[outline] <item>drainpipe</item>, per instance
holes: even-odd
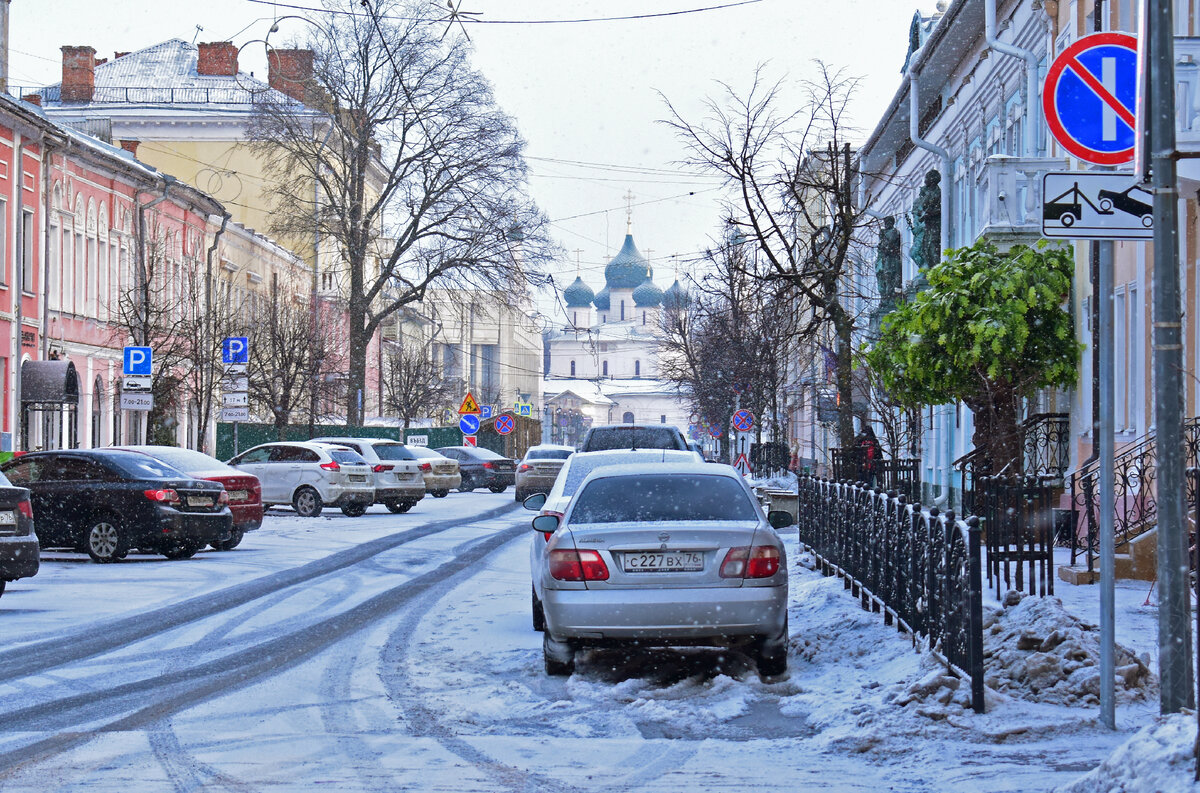
[[[1033,158],[1037,157],[1037,134],[1040,124],[1038,78],[1039,58],[1033,51],[1001,42],[996,35],[997,0],[985,0],[985,31],[987,46],[999,53],[1023,59],[1026,65],[1026,122],[1023,132],[1025,157]]]
[[[951,247],[950,232],[952,214],[953,184],[953,162],[947,150],[922,138],[919,131],[919,87],[918,76],[914,70],[909,70],[910,104],[910,138],[914,145],[936,155],[941,161],[942,190],[940,250],[945,251]],[[944,453],[946,457],[945,482],[943,486],[943,498],[949,499],[952,475],[952,426],[947,412],[946,417],[945,448]]]
[[[20,135],[21,140],[16,149],[16,154],[13,164],[16,179],[10,180],[16,191],[14,199],[15,255],[13,259],[16,271],[14,281],[15,324],[16,328],[14,361],[15,365],[14,388],[16,431],[17,444],[24,445],[23,441],[29,440],[25,437],[25,420],[22,398],[23,315],[24,268],[21,256],[23,248],[23,160],[26,143],[25,135]]]
[[[211,246],[207,249],[206,262],[205,301],[204,308],[206,321],[205,326],[206,334],[209,330],[209,324],[213,319],[212,297],[213,275],[213,256],[219,244],[219,240],[227,228],[227,224],[231,217],[229,212],[223,211],[220,227],[214,235]],[[204,426],[198,429],[197,436],[200,440],[200,451],[205,452],[209,449],[208,436],[208,426],[213,407],[211,389],[206,399],[207,409],[201,409],[204,420]]]

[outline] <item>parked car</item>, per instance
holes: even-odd
[[[245,532],[258,529],[262,526],[263,512],[260,483],[256,476],[237,470],[206,454],[197,451],[175,447],[151,445],[114,447],[120,449],[149,455],[195,478],[218,482],[225,488],[233,518],[233,526],[229,539],[209,543],[213,548],[221,551],[230,550],[238,546],[244,537]]]
[[[574,447],[561,445],[543,444],[530,447],[518,465],[515,474],[515,499],[522,502],[530,495],[537,492],[549,492],[565,462],[574,452]]]
[[[536,493],[523,500],[526,509],[539,510],[541,515],[551,515],[561,518],[565,513],[572,497],[589,474],[601,467],[637,464],[664,465],[693,465],[704,461],[694,453],[675,450],[644,449],[640,450],[613,450],[572,454],[564,463],[561,470],[548,494]],[[533,535],[530,546],[530,569],[535,571],[542,563],[552,531]],[[537,591],[532,592],[533,628],[540,631],[545,628]]]
[[[459,464],[457,460],[449,458],[431,449],[421,446],[406,446],[409,450],[418,460],[425,483],[426,491],[435,498],[445,498],[451,489],[458,488],[461,483],[461,477]]]
[[[339,437],[320,437],[313,441],[334,444],[348,448],[360,454],[372,468],[374,475],[375,503],[383,503],[393,514],[406,512],[426,495],[426,487],[420,463],[404,444],[392,439]]]
[[[579,452],[589,452],[616,449],[637,449],[650,448],[688,450],[688,443],[676,426],[664,424],[619,424],[594,426],[587,431],[579,447]]]
[[[220,483],[195,478],[157,459],[141,453],[109,449],[33,452],[8,461],[0,469],[13,484],[29,489],[41,547],[83,550],[96,562],[113,562],[123,558],[132,550],[162,554],[171,559],[189,558],[207,544],[230,540],[233,521],[226,492]]]
[[[33,576],[38,572],[40,561],[40,550],[34,528],[34,519],[29,490],[22,487],[14,487],[4,475],[0,473],[0,596],[3,595],[7,582]]]
[[[788,578],[784,548],[776,529],[792,524],[791,514],[774,511],[765,516],[743,478],[727,465],[698,464],[671,466],[642,465],[598,468],[585,479],[563,518],[542,514],[532,519],[535,532],[553,532],[546,554],[533,573],[534,590],[544,617],[543,652],[546,671],[553,676],[572,672],[575,652],[582,647],[695,645],[745,648],[756,661],[761,675],[777,675],[786,671]]]
[[[463,446],[437,448],[435,451],[458,462],[462,481],[457,489],[461,492],[470,492],[478,487],[486,487],[496,494],[502,492],[515,482],[515,462],[486,448]]]
[[[259,445],[231,459],[228,464],[237,469],[256,476],[261,483],[263,507],[290,504],[299,516],[318,517],[326,505],[339,507],[346,516],[361,516],[374,501],[373,470],[357,452],[344,447],[312,442],[277,442]]]

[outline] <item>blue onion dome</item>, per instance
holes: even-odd
[[[663,297],[662,302],[663,308],[669,311],[682,310],[687,308],[691,301],[691,297],[678,280],[677,278],[674,283],[667,289]]]
[[[564,290],[563,295],[567,308],[582,308],[589,307],[595,297],[595,293],[578,275],[574,282]]]
[[[594,304],[597,309],[606,311],[610,310],[610,294],[609,289],[607,286],[595,295]]]
[[[635,306],[640,308],[655,307],[659,306],[662,302],[664,298],[664,293],[648,276],[645,281],[634,290],[632,295]]]
[[[606,286],[611,289],[635,289],[640,285],[650,276],[651,272],[649,264],[645,257],[637,250],[631,234],[627,234],[622,248],[606,267],[605,272]]]

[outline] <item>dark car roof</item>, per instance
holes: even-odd
[[[498,459],[509,459],[493,451],[484,447],[462,446],[451,446],[449,447],[440,447],[434,451],[440,451],[443,449],[453,449],[467,453],[468,455],[477,459],[485,459],[489,460]]]

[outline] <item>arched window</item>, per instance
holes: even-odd
[[[570,374],[573,378],[576,374],[576,364],[575,360],[570,360]]]
[[[124,439],[122,431],[122,411],[120,407],[120,394],[118,390],[114,389],[112,410],[113,428],[111,441],[113,445],[119,445],[123,443]]]
[[[623,413],[622,419],[622,423],[628,424],[632,424],[635,420],[633,412],[627,411]]]
[[[621,321],[625,321],[625,301],[621,299],[620,304],[620,317]]]
[[[602,376],[608,376],[609,371],[608,370],[608,362],[604,361],[602,364]]]
[[[644,327],[647,323],[647,312],[643,311],[642,323]]]
[[[635,360],[634,375],[636,377],[640,377],[641,375],[640,360]]]
[[[576,327],[578,327],[578,313],[576,310],[573,314],[572,325]]]
[[[98,448],[102,446],[101,434],[102,430],[102,401],[104,398],[104,388],[102,379],[97,375],[93,387],[92,406],[91,429],[91,448]]]

